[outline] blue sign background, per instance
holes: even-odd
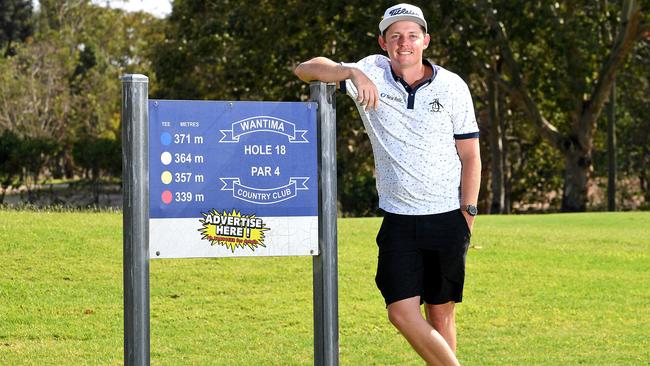
[[[236,209],[244,215],[271,216],[318,216],[317,144],[316,121],[317,104],[298,102],[242,102],[149,100],[149,156],[150,218],[186,218],[201,217],[201,213],[214,209],[219,211]],[[162,198],[164,191],[171,191],[171,203],[165,204]],[[165,171],[171,173],[171,183],[165,184],[161,177]],[[172,161],[166,166],[161,160],[162,153],[168,153]]]

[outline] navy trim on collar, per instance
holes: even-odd
[[[394,72],[391,66],[390,69],[391,73],[395,81],[401,84],[405,89],[408,94],[407,105],[407,109],[414,109],[415,98],[415,94],[417,90],[429,84],[434,80],[437,75],[437,68],[432,63],[423,58],[422,63],[431,67],[432,71],[432,76],[429,78],[424,80],[413,88]]]
[[[432,75],[429,79],[425,80],[420,84],[422,84],[426,82],[430,82],[434,80],[437,74],[438,69],[437,65],[432,64],[429,60],[423,58],[422,63],[432,68]],[[402,78],[397,75],[391,67],[390,70],[393,77],[395,81],[400,82],[407,85],[403,80]]]

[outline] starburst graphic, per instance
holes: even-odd
[[[265,237],[264,231],[271,230],[264,224],[263,220],[255,215],[243,215],[234,209],[229,213],[225,210],[221,213],[214,209],[206,213],[202,213],[203,218],[198,220],[202,223],[202,227],[198,230],[202,235],[202,239],[210,241],[211,245],[221,245],[229,249],[234,253],[236,248],[249,248],[253,251],[259,247],[265,247],[264,241]]]

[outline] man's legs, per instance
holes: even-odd
[[[418,296],[394,302],[388,305],[388,317],[391,322],[402,334],[421,357],[426,361],[428,365],[459,365],[458,361],[454,353],[445,340],[423,317],[420,308],[420,297]]]
[[[444,339],[454,353],[456,352],[456,337],[455,314],[455,303],[451,301],[444,304],[439,304],[435,305],[429,304],[425,304],[425,310],[427,321]]]

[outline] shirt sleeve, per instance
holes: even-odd
[[[472,98],[468,86],[459,76],[459,82],[454,97],[454,108],[452,113],[454,133],[454,139],[462,139],[479,138],[479,130],[475,115]]]

